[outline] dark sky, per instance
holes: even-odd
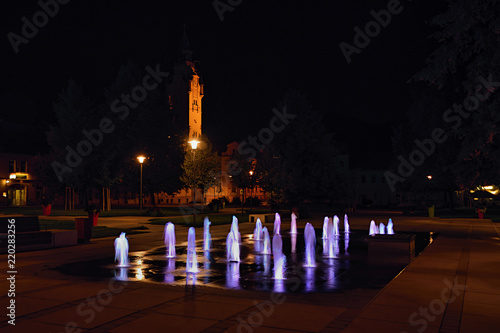
[[[32,22],[34,14],[41,9],[37,1],[3,1],[0,24],[2,61],[0,101],[1,118],[6,121],[39,124],[53,121],[50,107],[71,77],[82,85],[88,94],[98,99],[103,97],[104,90],[114,79],[119,67],[129,59],[144,66],[160,63],[167,71],[175,55],[184,23],[205,84],[205,96],[203,101],[204,133],[220,144],[257,134],[272,118],[271,110],[288,89],[299,89],[305,93],[314,107],[322,112],[329,127],[337,136],[337,140],[345,142],[351,151],[365,148],[373,152],[372,146],[388,152],[390,124],[401,118],[409,105],[410,87],[405,81],[424,66],[425,58],[435,46],[428,36],[432,30],[425,22],[446,8],[444,0],[401,1],[402,12],[392,16],[391,21],[359,54],[353,54],[351,64],[347,63],[339,47],[343,41],[352,45],[355,25],[364,30],[365,24],[374,20],[369,11],[387,9],[389,1],[322,0],[318,1],[242,1],[232,12],[226,11],[221,22],[211,0],[195,1],[182,0],[176,1],[93,1],[73,0],[59,7],[58,13],[48,21],[28,43],[19,45],[19,51],[16,55],[6,35],[11,32],[21,35],[22,16]]]

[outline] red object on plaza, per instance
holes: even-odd
[[[90,213],[89,212],[88,217],[91,222],[93,226],[97,226],[98,217],[99,213]]]
[[[51,213],[51,206],[53,205],[42,205],[42,209],[44,217],[45,216],[49,216]]]

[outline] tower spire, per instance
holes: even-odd
[[[181,59],[181,60],[185,60],[192,61],[192,50],[191,50],[189,41],[187,36],[186,29],[186,24],[184,24],[183,27],[183,32],[179,45],[179,55]]]

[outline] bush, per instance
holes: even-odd
[[[257,198],[259,197],[248,197],[245,201],[245,206],[251,206],[256,207],[260,205],[261,203],[260,199]]]
[[[159,217],[163,216],[163,214],[160,208],[156,206],[151,206],[153,207],[148,207],[148,209],[146,211],[146,215],[148,216],[155,217]]]
[[[241,199],[238,197],[233,197],[233,199],[231,203],[235,205],[241,205]]]

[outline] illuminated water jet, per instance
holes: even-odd
[[[128,253],[129,251],[129,244],[124,232],[122,232],[119,237],[115,239],[114,245],[115,249],[115,261],[117,261],[117,267],[128,267],[129,265]]]
[[[194,227],[190,227],[188,233],[187,259],[186,260],[186,271],[190,273],[194,273],[198,272],[197,261],[197,257],[195,248],[196,246],[196,240],[195,231]]]
[[[297,218],[296,214],[292,212],[291,217],[291,229],[290,233],[293,234],[297,234],[297,227],[296,222]]]
[[[164,241],[166,248],[166,253],[167,251],[166,257],[168,258],[172,258],[176,256],[176,252],[175,245],[176,245],[175,230],[174,224],[172,222],[168,222],[165,226],[164,233]]]

